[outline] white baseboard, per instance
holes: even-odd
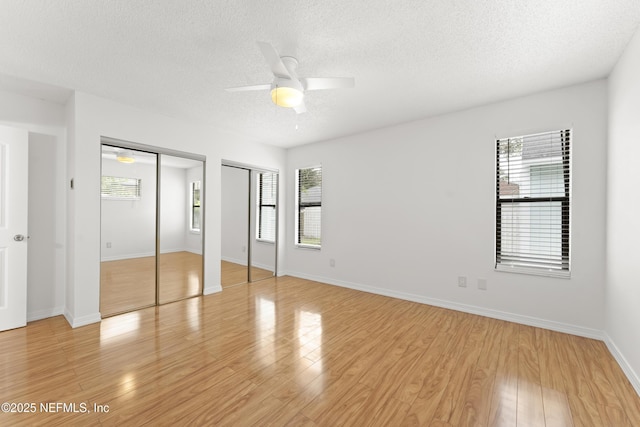
[[[203,295],[208,295],[220,292],[222,291],[222,287],[219,285],[214,285],[216,286],[205,287],[203,290]]]
[[[454,310],[512,322],[599,340],[604,342],[612,355],[619,365],[639,396],[640,396],[640,377],[632,367],[607,333],[600,330],[527,316],[495,310],[443,300],[425,297],[407,293],[399,292],[338,280],[296,272],[287,271],[282,274],[370,293],[431,305]]]
[[[634,388],[637,394],[640,396],[640,377],[634,370],[620,351],[613,341],[609,335],[605,331],[604,336],[604,341],[606,345],[610,352],[616,360]]]
[[[66,308],[63,314],[69,324],[72,328],[76,328],[94,323],[98,323],[102,321],[100,313],[95,313],[79,317],[74,317]]]
[[[482,316],[541,328],[599,340],[603,340],[603,334],[600,330],[589,328],[522,315],[465,304],[397,291],[328,278],[310,275],[303,273],[289,271],[283,274],[361,291],[444,308]]]
[[[241,265],[246,266],[248,265],[247,259],[237,259],[230,257],[222,256],[220,260],[225,261]]]
[[[27,322],[35,321],[64,314],[64,307],[60,306],[61,307],[56,307],[48,309],[33,311],[27,313]]]
[[[120,260],[140,258],[147,257],[152,257],[157,254],[154,252],[147,252],[143,253],[139,253],[119,255],[111,256],[101,257],[101,262],[110,261],[116,261]],[[201,255],[202,254],[194,251],[194,250],[182,248],[178,248],[176,249],[169,249],[161,250],[160,254],[164,254],[180,252],[188,252],[197,254]]]
[[[270,265],[259,263],[254,262],[252,265],[254,267],[266,270],[273,271],[274,267],[273,265]]]
[[[116,261],[120,260],[131,259],[155,256],[155,252],[144,252],[146,253],[141,253],[129,254],[121,255],[109,256],[101,257],[101,261],[103,262],[108,261]]]

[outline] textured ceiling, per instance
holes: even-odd
[[[640,0],[438,0],[301,1],[209,0],[0,0],[0,74],[0,86],[23,91],[35,90],[45,98],[61,103],[61,92],[11,78],[15,77],[94,94],[163,114],[227,129],[247,140],[287,147],[342,136],[531,93],[606,77],[640,23]],[[226,93],[225,87],[272,82],[272,76],[255,41],[270,41],[282,54],[299,58],[299,76],[354,76],[356,89],[308,92],[305,101],[309,113],[300,115],[272,104],[268,92]]]

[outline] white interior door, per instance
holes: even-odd
[[[28,135],[27,131],[4,126],[0,126],[0,331],[25,326],[27,302],[26,298],[27,278],[27,230],[28,186]]]

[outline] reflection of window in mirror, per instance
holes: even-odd
[[[141,196],[141,179],[109,176],[102,176],[101,187],[101,195],[103,199],[124,200],[140,200]]]
[[[201,206],[200,193],[201,181],[195,181],[190,183],[190,197],[191,201],[190,230],[193,232],[200,232],[201,216]]]
[[[256,218],[257,222],[256,227],[256,236],[257,240],[271,243],[275,242],[276,205],[277,181],[277,174],[271,173],[258,173],[257,176],[257,202],[258,210]]]

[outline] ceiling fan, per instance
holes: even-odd
[[[272,84],[264,84],[227,88],[228,92],[262,90],[271,90],[271,98],[276,105],[294,109],[298,115],[307,111],[304,102],[304,91],[331,89],[353,88],[356,80],[352,77],[298,77],[296,73],[298,62],[296,58],[288,56],[280,56],[276,50],[271,44],[264,42],[257,42],[274,76]]]

